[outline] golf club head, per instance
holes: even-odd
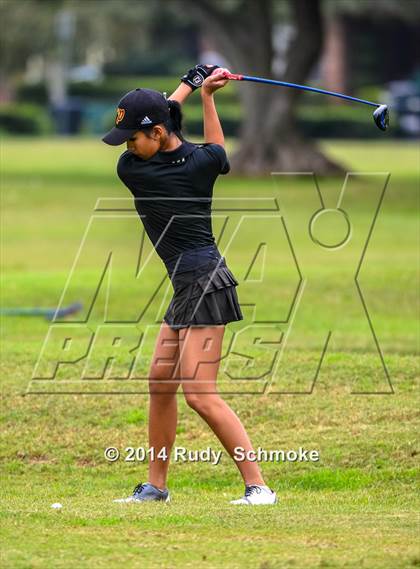
[[[46,312],[45,315],[46,319],[51,321],[56,319],[60,319],[73,314],[77,312],[83,308],[83,305],[79,302],[77,302],[72,304],[67,307],[62,308],[57,311],[56,309],[52,309]]]
[[[389,123],[389,113],[387,105],[381,105],[374,111],[373,115],[375,123],[380,130],[386,131],[388,127]]]

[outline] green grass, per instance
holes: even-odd
[[[172,504],[113,505],[112,498],[126,495],[137,482],[147,480],[147,462],[105,462],[104,448],[147,447],[147,394],[130,395],[130,391],[146,391],[144,382],[111,379],[127,369],[127,361],[117,361],[103,379],[79,380],[85,362],[62,368],[54,381],[30,382],[49,324],[41,319],[4,318],[2,322],[2,535],[2,566],[10,568],[126,567],[288,568],[323,567],[406,568],[419,566],[418,531],[418,444],[415,437],[418,375],[418,206],[419,154],[414,144],[399,142],[342,142],[324,143],[324,149],[354,172],[389,172],[391,176],[360,272],[359,282],[394,391],[392,395],[354,285],[354,276],[385,178],[363,176],[351,181],[342,207],[351,212],[354,230],[349,246],[326,255],[312,246],[307,234],[308,212],[317,205],[310,177],[241,179],[221,176],[215,188],[215,198],[234,197],[245,207],[253,197],[278,198],[306,286],[293,326],[281,321],[262,333],[272,338],[290,332],[280,372],[265,386],[264,380],[233,381],[226,373],[240,378],[247,369],[241,357],[225,357],[220,374],[220,391],[245,424],[255,447],[289,450],[301,447],[320,450],[320,462],[294,463],[262,462],[266,481],[279,492],[277,507],[234,509],[228,501],[241,495],[242,485],[238,471],[226,453],[217,467],[207,463],[172,463],[169,475]],[[115,175],[115,161],[120,151],[88,139],[66,140],[7,139],[2,148],[2,302],[4,306],[57,305],[97,199],[130,197]],[[242,304],[256,303],[259,320],[285,320],[299,279],[284,234],[272,217],[263,219],[251,217],[225,254],[240,283],[238,293]],[[115,218],[95,225],[78,262],[66,300],[91,300],[107,252],[115,251],[109,314],[128,320],[133,317],[133,306],[143,306],[164,272],[156,259],[143,280],[133,278],[140,227],[135,218]],[[209,428],[179,397],[178,447],[222,449]],[[250,260],[261,242],[267,243],[267,285],[243,281]],[[273,351],[252,346],[247,335],[238,352],[257,357],[250,376],[257,377],[270,367]],[[139,327],[124,331],[133,346],[145,324],[156,320],[165,306],[165,290],[160,290]],[[284,395],[275,391],[309,391],[327,331],[334,331],[312,395]],[[335,207],[343,179],[319,180],[326,206]],[[88,367],[92,376],[101,377],[108,351],[103,343],[92,352]],[[137,375],[145,377],[155,334],[146,340]],[[339,238],[340,221],[317,228],[325,241]],[[103,317],[104,292],[100,292],[89,325],[94,329]],[[240,217],[233,213],[218,246],[225,248]],[[242,323],[227,327],[225,349]],[[252,323],[252,309],[244,306],[245,324]],[[121,395],[92,394],[88,391],[110,391],[110,386]],[[215,216],[214,227],[217,236],[223,221]],[[60,512],[49,508],[54,501],[64,504]],[[258,261],[252,269],[256,280],[262,264]],[[30,393],[43,390],[56,391],[54,395]]]

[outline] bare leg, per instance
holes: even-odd
[[[154,449],[155,456],[149,458],[149,476],[148,481],[160,489],[165,489],[171,451],[176,436],[177,416],[177,390],[181,382],[177,377],[177,370],[179,363],[178,332],[171,329],[166,323],[162,323],[151,364],[149,375],[149,423],[148,427],[149,435],[149,449]],[[156,457],[162,448],[166,449],[167,459]]]
[[[217,392],[216,382],[220,359],[224,330],[224,326],[213,326],[209,327],[191,327],[179,331],[179,354],[182,388],[187,402],[209,425],[231,457],[233,458],[235,447],[243,447],[245,451],[253,450],[251,442],[239,418]],[[265,484],[258,463],[247,460],[235,462],[246,484]]]

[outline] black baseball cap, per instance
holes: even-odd
[[[115,122],[115,126],[101,139],[106,143],[112,145],[119,145],[123,143],[137,131],[147,127],[162,123],[168,120],[170,116],[168,103],[164,95],[154,90],[138,88],[127,93],[119,102]]]

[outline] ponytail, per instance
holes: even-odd
[[[183,142],[184,138],[182,132],[182,121],[183,117],[180,102],[173,100],[169,99],[167,100],[170,116],[169,120],[165,122],[165,126],[168,132],[169,133],[174,132]]]

